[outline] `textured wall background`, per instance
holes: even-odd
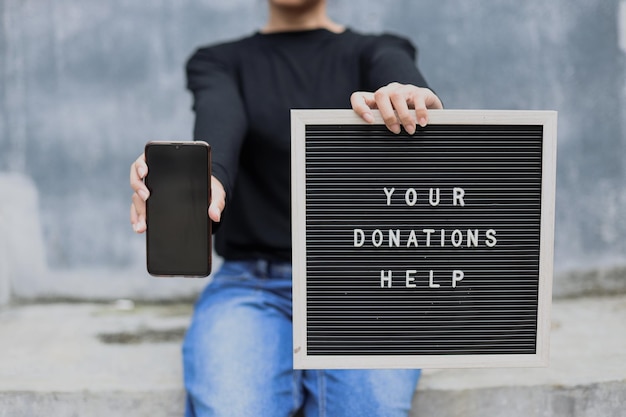
[[[12,267],[13,294],[23,297],[73,297],[106,298],[127,296],[161,298],[189,295],[203,283],[146,279],[143,236],[134,236],[128,222],[129,196],[128,167],[150,139],[189,139],[192,127],[191,98],[185,90],[183,65],[187,57],[200,45],[249,34],[264,24],[266,0],[150,0],[0,0],[0,175],[17,176],[11,200],[2,202],[15,208],[34,200],[18,198],[26,183],[38,192],[33,218],[22,220],[41,231],[18,238],[33,240],[33,259],[46,265],[30,270],[27,261]],[[590,271],[623,270],[626,266],[626,168],[626,8],[624,0],[493,0],[478,4],[461,0],[328,0],[331,17],[361,31],[391,31],[410,37],[420,49],[419,66],[448,109],[553,109],[559,111],[559,137],[555,269],[563,277]],[[3,245],[12,246],[9,237],[20,235],[21,226],[0,213],[0,226],[14,231],[0,235]]]

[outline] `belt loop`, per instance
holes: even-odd
[[[292,272],[291,263],[285,262],[270,261],[262,259],[258,259],[252,263],[254,271],[257,277],[264,278],[284,278],[290,276]]]
[[[292,270],[291,263],[285,262],[274,262],[270,264],[270,272],[271,276],[275,276],[281,278],[286,278],[291,276]]]
[[[269,262],[265,260],[261,259],[260,258],[257,262],[256,267],[256,273],[259,277],[266,278],[268,277],[270,272],[269,269]]]

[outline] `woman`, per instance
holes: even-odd
[[[419,370],[317,370],[295,371],[292,366],[290,192],[290,142],[289,109],[294,108],[346,108],[348,100],[355,112],[367,122],[373,122],[372,109],[379,109],[390,132],[400,133],[402,127],[410,134],[428,122],[427,109],[443,107],[438,97],[428,89],[415,64],[415,50],[406,39],[388,35],[376,36],[359,34],[332,21],[326,14],[326,0],[268,0],[269,12],[268,21],[261,31],[240,40],[200,49],[187,62],[188,87],[193,94],[196,117],[194,137],[211,143],[213,163],[209,216],[217,226],[215,249],[225,260],[198,301],[183,349],[188,416],[290,416],[302,407],[307,416],[407,416],[419,374]],[[149,170],[142,154],[131,166],[132,207],[131,221],[135,232],[145,232],[145,201],[150,195],[142,180]]]

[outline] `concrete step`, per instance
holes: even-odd
[[[414,401],[414,416],[461,417],[529,417],[626,417],[626,296],[621,295],[612,297],[593,297],[555,301],[552,310],[552,323],[549,367],[545,368],[425,370]]]
[[[0,417],[139,416],[163,417],[183,415],[184,399],[180,358],[180,343],[191,312],[190,304],[135,305],[127,300],[109,304],[87,303],[66,303],[14,305],[0,309]],[[412,416],[562,417],[623,417],[626,400],[626,295],[556,300],[552,310],[551,363],[548,368],[527,369],[465,369],[425,370],[414,400]]]

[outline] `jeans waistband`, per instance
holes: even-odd
[[[292,278],[292,264],[289,262],[261,260],[250,260],[248,261],[226,261],[228,262],[237,263],[254,273],[254,275],[264,278]]]

